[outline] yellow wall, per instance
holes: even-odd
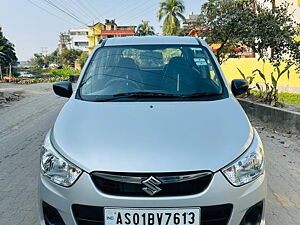
[[[118,27],[116,25],[108,24],[106,26],[106,30],[114,30]]]
[[[271,73],[274,69],[270,63],[264,63],[260,60],[259,62],[257,59],[251,58],[246,58],[242,59],[230,59],[225,62],[221,65],[223,71],[226,77],[229,82],[233,79],[242,79],[242,77],[237,69],[238,68],[247,76],[251,74],[253,70],[258,69],[259,69],[264,72],[268,79],[269,83],[271,83],[270,76]],[[286,74],[281,77],[279,81],[279,85],[282,86],[296,87],[300,87],[300,73],[296,73],[295,69],[296,68],[292,67],[290,73],[290,79],[288,79]],[[254,83],[260,82],[264,82],[263,81],[258,74],[255,80],[254,79]],[[283,65],[281,69],[285,67]],[[274,73],[275,75],[276,77],[276,73]]]
[[[104,25],[100,23],[98,23],[93,26],[89,26],[88,29],[89,48],[89,53],[91,53],[91,52],[95,46],[99,43],[101,34],[101,31],[104,27]]]

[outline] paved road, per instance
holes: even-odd
[[[25,225],[34,224],[38,224],[37,201],[37,178],[39,171],[39,151],[45,135],[53,123],[57,115],[65,100],[49,93],[51,93],[51,87],[46,84],[39,84],[33,87],[24,86],[27,96],[19,102],[15,102],[10,106],[4,108],[0,106],[0,225],[16,225],[20,224]]]
[[[65,99],[57,97],[52,93],[50,84],[36,84],[38,85],[16,86],[12,87],[24,89],[26,97],[19,102],[15,102],[7,107],[0,106],[0,225],[25,225],[38,224],[37,201],[37,178],[39,171],[39,151],[45,135],[53,123],[60,109],[64,103]],[[258,129],[262,138],[266,151],[268,161],[267,166],[269,187],[267,203],[267,225],[300,225],[300,139],[292,135],[277,134],[262,128],[264,125],[253,121],[253,123]],[[291,145],[289,148],[285,148],[279,141],[284,141]],[[0,89],[7,86],[0,84]]]

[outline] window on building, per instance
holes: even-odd
[[[88,46],[88,42],[76,42],[73,44],[77,47],[87,47]]]

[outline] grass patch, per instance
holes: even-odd
[[[54,77],[52,76],[64,77],[68,77],[73,74],[80,74],[81,71],[69,69],[47,69],[35,68],[33,69],[29,69],[28,72],[33,74],[39,77],[45,76],[49,76]]]
[[[279,101],[284,103],[291,104],[295,105],[300,106],[300,94],[291,93],[287,93],[281,92],[283,93],[279,93]]]
[[[69,80],[70,75],[76,74],[80,74],[81,71],[69,69],[47,69],[35,68],[31,68],[29,69],[25,69],[21,71],[26,71],[30,74],[34,74],[34,77],[28,78],[15,78],[15,82],[21,84],[43,83],[50,83]]]
[[[80,74],[80,71],[76,70],[68,69],[44,69],[40,71],[39,71],[42,75],[59,76],[59,77],[63,76],[64,77],[68,77],[73,74]]]
[[[54,76],[59,76],[68,77],[73,74],[80,74],[80,71],[76,70],[66,69],[48,69],[42,72],[47,73],[48,73]]]
[[[279,96],[279,102],[283,102],[283,103],[295,105],[300,106],[300,94],[292,93],[280,92],[278,98]],[[251,93],[256,96],[259,96],[259,91],[252,90]]]

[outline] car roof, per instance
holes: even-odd
[[[198,45],[201,43],[200,39],[194,38],[195,37],[190,37],[184,36],[186,37],[170,36],[142,36],[144,37],[138,36],[132,36],[130,37],[109,38],[105,40],[104,46],[111,46],[132,45],[157,45],[161,44],[178,45]]]

